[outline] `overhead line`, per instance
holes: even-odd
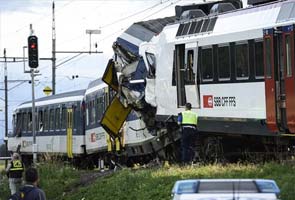
[[[56,68],[61,65],[64,64],[69,61],[81,55],[83,53],[79,53],[66,60],[62,62],[57,65],[56,64]]]
[[[52,15],[50,14],[52,13],[44,15],[33,21],[33,23],[37,23],[42,20]],[[23,26],[18,29],[14,31],[12,31],[9,33],[5,34],[5,35],[9,35],[9,34],[18,32],[22,30],[23,29],[28,27],[28,25],[25,25]],[[62,9],[75,1],[76,0],[71,0],[70,2],[66,3],[61,7],[58,9],[57,8],[57,12],[58,12]]]
[[[164,10],[169,7],[183,0],[177,0],[176,2],[172,2],[172,3],[168,5],[153,13],[141,19],[143,20],[149,17],[151,17],[151,16],[156,14],[163,10]]]
[[[141,21],[156,14],[165,9],[183,0],[177,0],[176,2],[172,2],[172,3],[168,5],[153,13],[147,16],[143,17],[140,21]],[[130,26],[131,25],[126,25],[128,26],[125,26],[114,32],[106,36],[100,40],[99,39],[99,43],[101,41],[103,41],[108,38],[124,30]],[[171,0],[167,0],[169,1]]]
[[[103,29],[120,22],[125,20],[127,19],[143,13],[156,7],[167,2],[171,1],[172,0],[167,0],[162,2],[161,2],[154,5],[150,7],[137,12],[130,15],[116,20],[108,24],[102,26],[99,28]],[[71,39],[67,41],[58,43],[58,45],[65,44],[69,42],[77,40],[77,39],[82,37],[84,35],[82,34],[81,34],[77,36],[76,37]],[[109,35],[105,37],[106,38],[110,37],[109,36]],[[120,1],[122,0],[118,0]],[[116,32],[118,32],[117,30]],[[113,36],[113,33],[112,34]]]
[[[139,14],[143,14],[142,13],[152,9],[160,5],[169,1],[172,1],[170,0],[166,0],[168,1],[158,3],[148,8],[142,10],[130,15],[117,20],[108,24],[101,26],[101,28],[105,28],[112,25],[120,22],[127,19],[135,16]]]

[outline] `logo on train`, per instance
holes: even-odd
[[[213,95],[203,95],[203,108],[223,107],[236,107],[236,97],[232,96],[232,97],[225,96],[227,97],[221,96],[223,97],[213,97]]]
[[[91,142],[95,142],[96,140],[96,134],[95,133],[91,133]]]
[[[203,107],[206,108],[213,108],[213,96],[211,95],[204,95],[203,98]]]

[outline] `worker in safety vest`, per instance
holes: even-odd
[[[9,187],[11,191],[11,195],[12,194],[16,193],[19,189],[22,183],[22,177],[24,169],[24,166],[20,158],[20,155],[17,153],[13,153],[11,162],[8,165],[6,169],[9,179]]]
[[[192,107],[190,103],[186,103],[185,107],[185,111],[181,112],[178,116],[178,123],[181,127],[181,135],[182,133],[181,140],[181,161],[185,164],[191,162],[193,158],[193,153],[191,149],[191,147],[193,140],[195,133],[196,135],[197,130],[198,116],[196,112],[191,111],[191,107]]]

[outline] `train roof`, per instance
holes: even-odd
[[[107,87],[107,85],[103,82],[102,78],[98,78],[100,79],[97,79],[93,81],[90,82],[88,86],[86,92],[85,90],[85,95],[87,95],[91,93]]]
[[[87,89],[89,89],[101,84],[105,82],[102,81],[102,78],[97,78],[99,79],[96,79],[90,82],[88,85]]]
[[[232,5],[232,8],[230,9],[234,10],[243,8],[243,6],[242,1],[238,0],[223,0],[221,1],[212,1],[204,2],[196,4],[182,5],[183,6],[177,5],[175,8],[176,19],[180,20],[183,19],[184,15],[187,11],[202,11],[204,15],[203,16],[213,15],[224,12],[229,11],[228,9],[228,5]],[[203,17],[201,16],[196,16],[192,15],[191,16],[187,16],[189,19],[194,18]],[[227,9],[224,9],[224,7],[227,7]],[[268,0],[263,0],[266,1],[270,1]],[[256,0],[252,0],[254,1]]]
[[[216,15],[202,17],[197,19],[191,19],[166,26],[164,30],[166,38],[166,43],[173,43],[180,44],[184,42],[189,43],[192,41],[198,41],[198,46],[208,46],[216,44],[227,44],[234,41],[242,41],[254,39],[258,39],[263,37],[263,29],[267,29],[275,27],[286,26],[294,24],[295,8],[295,0],[285,0],[283,1],[269,1],[266,3],[248,7],[242,9],[234,10]]]
[[[57,94],[36,99],[35,100],[35,105],[36,107],[39,106],[51,104],[58,103],[74,101],[82,101],[86,90],[84,89],[82,90],[73,91]],[[32,101],[28,101],[21,104],[17,107],[17,109],[31,107],[32,105]]]
[[[185,11],[192,10],[201,10],[204,14],[206,16],[210,14],[211,8],[215,5],[227,4],[231,4],[234,9],[238,9],[242,8],[242,2],[239,0],[225,0],[221,1],[213,1],[187,5],[181,6],[175,6],[175,16],[168,17],[155,19],[144,21],[137,22],[133,24],[116,39],[115,43],[128,52],[133,54],[135,56],[139,56],[139,45],[143,42],[149,42],[155,36],[161,33],[167,25],[172,24],[179,23],[181,16]],[[216,8],[217,12],[221,12],[219,8]]]
[[[154,36],[159,34],[167,24],[170,24],[175,22],[176,18],[175,16],[170,16],[172,17],[168,17],[156,19],[145,21],[137,22],[132,25],[117,38],[116,43],[132,54],[138,56],[139,54],[139,45],[143,42],[147,41],[146,42],[150,41],[153,37]]]
[[[171,16],[171,17],[160,18],[146,21],[137,22],[130,26],[125,32],[143,41],[150,41],[151,38],[155,35],[159,34],[167,24],[169,24],[175,22],[175,16]]]

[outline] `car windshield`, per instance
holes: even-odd
[[[189,193],[196,193],[197,189],[197,182],[183,182],[185,183],[180,183],[178,188],[178,192],[177,192],[178,194]]]

